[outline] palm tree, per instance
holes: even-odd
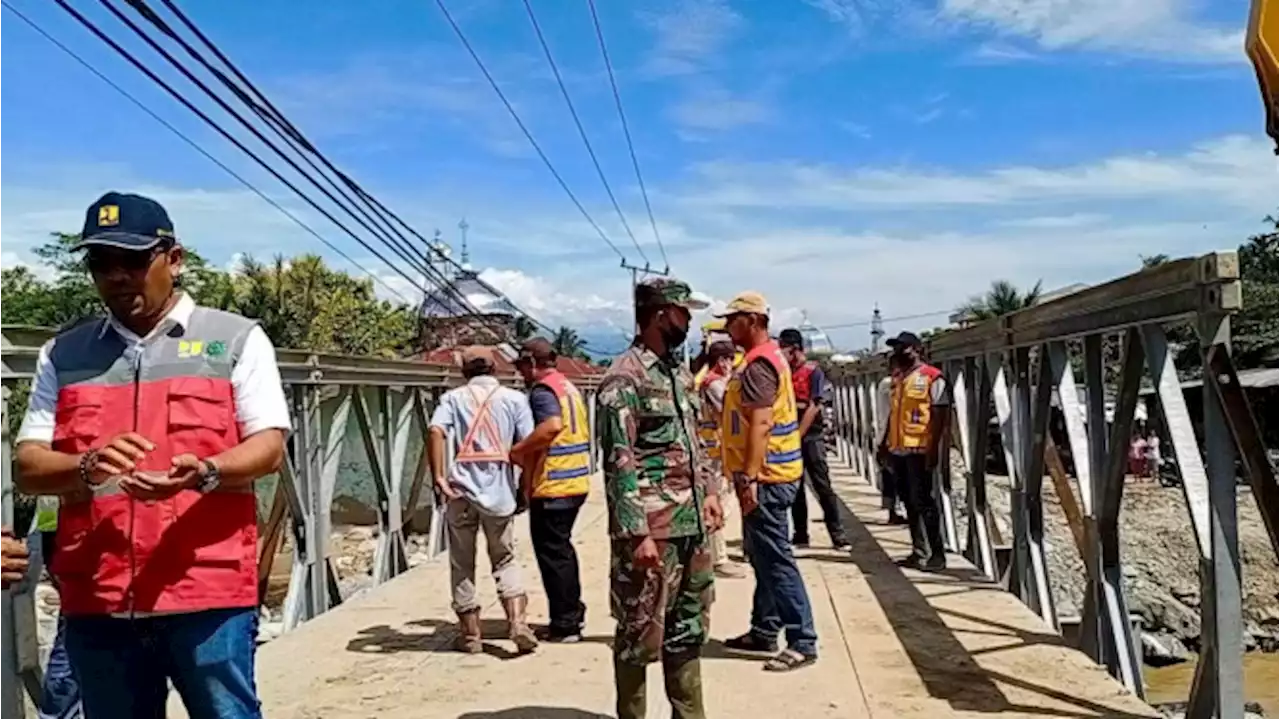
[[[523,342],[533,337],[537,331],[537,325],[528,317],[519,315],[516,319],[514,329],[514,337],[517,342]]]
[[[974,321],[983,321],[1015,312],[1035,305],[1039,300],[1042,293],[1042,284],[1039,280],[1030,290],[1023,292],[1009,280],[995,280],[985,294],[974,296],[958,309]]]
[[[566,326],[561,326],[556,332],[551,342],[554,349],[559,356],[573,358],[587,358],[586,347],[586,342],[572,329]]]

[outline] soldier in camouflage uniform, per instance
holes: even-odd
[[[632,346],[611,363],[598,392],[599,437],[602,444],[611,541],[611,611],[618,624],[613,648],[619,719],[643,719],[646,712],[646,665],[662,658],[666,692],[676,719],[704,718],[699,654],[708,634],[714,579],[708,536],[723,523],[718,495],[706,492],[713,479],[705,452],[701,452],[696,433],[696,395],[688,368],[672,356],[687,335],[692,310],[706,306],[693,298],[688,284],[669,278],[654,278],[636,286],[635,303],[640,332]]]

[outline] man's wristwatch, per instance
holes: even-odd
[[[197,491],[203,494],[207,494],[215,489],[220,485],[221,479],[221,473],[219,467],[211,461],[206,459],[202,461],[202,468],[199,481],[196,487]]]
[[[90,450],[81,455],[78,468],[79,472],[79,478],[84,485],[90,488],[97,487],[93,481],[93,473],[96,466],[99,454],[97,450]]]

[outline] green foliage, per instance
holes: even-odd
[[[1022,292],[1013,283],[1006,280],[997,280],[992,282],[986,293],[972,297],[958,309],[975,321],[983,321],[998,317],[1030,307],[1037,303],[1042,293],[1042,287],[1039,281],[1027,292]]]
[[[268,265],[246,257],[234,275],[211,266],[198,254],[188,249],[180,285],[201,305],[227,310],[257,319],[277,347],[359,355],[400,356],[413,348],[418,335],[418,321],[414,309],[376,299],[371,279],[358,279],[329,268],[317,255],[303,255],[288,261],[279,255]],[[4,323],[56,327],[101,311],[100,301],[79,257],[69,250],[78,237],[56,232],[50,242],[34,250],[43,265],[53,272],[53,280],[43,281],[29,267],[16,267],[3,270]]]
[[[562,325],[556,332],[551,341],[553,347],[559,356],[579,359],[590,359],[586,349],[586,342],[571,328]]]

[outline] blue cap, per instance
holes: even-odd
[[[80,242],[72,249],[80,249],[93,245],[103,245],[129,250],[149,250],[162,241],[176,239],[172,223],[166,210],[157,201],[139,195],[114,192],[108,192],[91,205],[87,210]]]

